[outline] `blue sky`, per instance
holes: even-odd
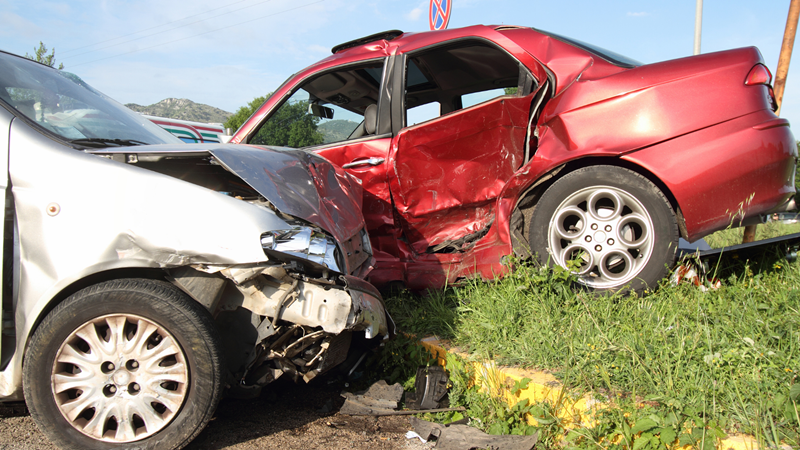
[[[99,90],[121,102],[148,105],[169,97],[186,98],[232,112],[254,98],[272,91],[291,74],[330,54],[330,48],[339,43],[387,29],[427,31],[428,0],[206,0],[48,1],[0,0],[0,49],[20,54],[31,53],[40,40],[56,51],[56,59]],[[692,55],[693,48],[695,0],[656,1],[538,0],[454,0],[450,28],[479,24],[508,24],[533,26],[592,43],[646,63]],[[704,0],[702,53],[753,45],[760,49],[770,70],[775,73],[790,0],[745,1],[741,0]],[[789,73],[782,114],[797,125],[800,121],[800,53],[798,49]]]

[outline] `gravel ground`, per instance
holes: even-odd
[[[407,440],[405,434],[410,428],[407,416],[370,417],[341,415],[337,412],[343,402],[338,385],[327,386],[323,384],[299,385],[279,381],[270,386],[259,398],[251,400],[225,399],[220,405],[214,417],[203,432],[186,448],[194,450],[207,449],[227,449],[246,450],[255,449],[392,450],[427,450],[433,447],[432,443],[422,444],[418,439]],[[30,417],[26,415],[18,417],[0,417],[0,449],[56,449],[38,430]]]

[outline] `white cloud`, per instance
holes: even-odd
[[[416,7],[418,8],[415,8],[405,15],[406,18],[412,21],[414,21],[418,20],[423,13],[424,12],[422,8],[420,7]]]
[[[312,53],[327,56],[330,54],[330,47],[326,47],[321,45],[314,44],[307,47],[308,51]]]
[[[640,17],[649,16],[650,14],[646,12],[627,12],[627,16],[632,17]]]
[[[34,38],[41,37],[42,33],[41,27],[31,22],[16,14],[9,12],[0,12],[0,21],[3,25],[0,29],[0,35],[9,36],[23,36],[27,38]]]

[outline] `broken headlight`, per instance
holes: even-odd
[[[271,250],[303,258],[325,266],[334,271],[343,272],[344,267],[339,263],[340,257],[336,243],[333,238],[322,232],[309,227],[299,226],[286,230],[277,230],[264,233],[261,237],[262,247],[266,250]]]

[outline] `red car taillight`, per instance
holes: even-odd
[[[777,111],[777,103],[775,99],[773,88],[770,84],[772,80],[772,75],[768,68],[762,64],[757,64],[751,69],[746,78],[744,84],[749,86],[756,85],[765,85],[768,89],[768,99],[773,111]]]
[[[772,80],[772,75],[768,68],[762,64],[756,64],[751,70],[747,76],[745,81],[745,85],[769,85]]]

